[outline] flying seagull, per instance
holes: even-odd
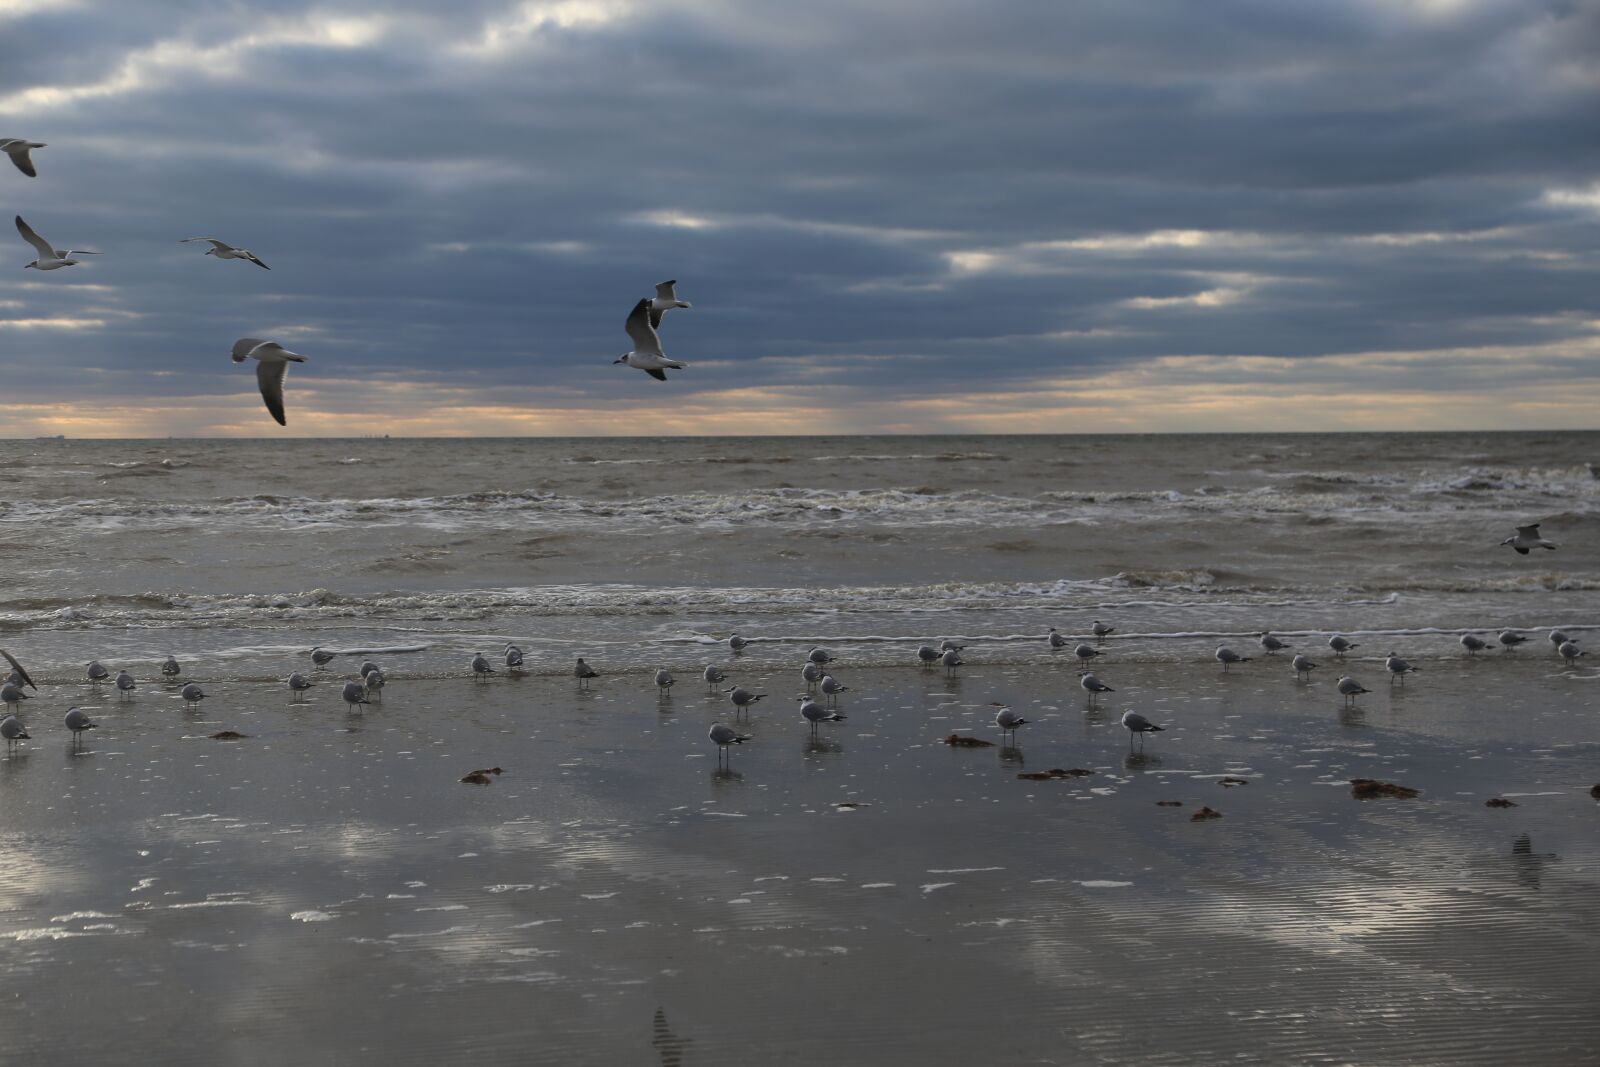
[[[30,177],[38,177],[30,156],[31,149],[46,147],[43,143],[30,142],[19,138],[2,138],[0,142],[0,151],[4,151],[21,172]]]
[[[178,243],[188,243],[198,241],[208,242],[213,246],[204,254],[214,256],[219,259],[237,259],[246,260],[264,269],[271,269],[249,250],[232,246],[215,238],[209,237],[192,237],[182,240]]]
[[[691,309],[692,305],[677,298],[675,291],[676,279],[659,283],[655,286],[656,296],[650,303],[650,324],[653,329],[658,329],[666,311],[677,308]]]
[[[47,271],[78,264],[78,260],[71,258],[77,255],[102,253],[86,250],[57,250],[40,236],[18,215],[15,219],[15,224],[21,237],[37,250],[38,258],[25,265],[24,269],[31,268]]]
[[[640,300],[630,313],[625,323],[625,330],[634,343],[635,349],[613,361],[643,370],[658,380],[666,381],[665,368],[680,369],[686,367],[685,363],[665,358],[659,338],[652,323],[652,299],[646,298]]]
[[[1518,554],[1527,556],[1532,548],[1556,549],[1557,545],[1546,540],[1539,534],[1539,524],[1536,523],[1517,527],[1516,535],[1501,542],[1501,545],[1511,545]]]
[[[241,338],[232,345],[231,356],[234,363],[241,363],[250,358],[257,359],[257,377],[261,393],[268,411],[280,425],[286,425],[283,386],[289,362],[306,362],[308,357],[288,351],[276,342],[250,338]]]

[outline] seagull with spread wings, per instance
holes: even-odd
[[[22,238],[37,250],[38,258],[24,266],[46,271],[79,264],[74,256],[86,254],[98,255],[102,253],[86,250],[57,250],[40,236],[19,215],[14,219],[17,229]]]
[[[252,338],[241,338],[232,346],[231,357],[236,364],[252,358],[258,361],[256,372],[261,393],[268,411],[280,425],[286,425],[283,388],[289,362],[306,362],[308,357],[291,352],[276,342]]]
[[[1539,532],[1540,523],[1536,523],[1517,527],[1516,535],[1501,542],[1501,545],[1511,545],[1518,554],[1527,556],[1532,548],[1556,549],[1557,545],[1544,539]]]
[[[687,367],[684,363],[666,358],[661,347],[659,337],[652,323],[652,318],[659,319],[659,314],[652,311],[653,300],[645,297],[636,304],[625,322],[625,329],[634,343],[634,350],[613,361],[642,370],[659,380],[666,381],[665,369],[681,369]]]
[[[234,247],[213,237],[193,237],[182,240],[178,243],[187,243],[199,241],[209,242],[212,246],[205,254],[221,259],[237,259],[249,261],[264,269],[271,269],[252,252],[246,249]]]
[[[6,153],[21,172],[30,177],[38,177],[31,159],[30,154],[32,149],[47,147],[42,143],[31,142],[20,138],[0,138],[0,150]]]
[[[666,311],[678,308],[691,309],[691,304],[678,299],[675,292],[676,279],[658,283],[655,287],[656,295],[650,302],[650,324],[652,328],[659,329],[663,317]]]

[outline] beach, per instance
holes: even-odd
[[[1572,545],[1525,560],[1496,545],[1516,520],[1589,530],[1600,489],[1578,456],[1600,436],[1534,435],[1256,435],[1203,439],[948,438],[651,442],[311,442],[283,445],[286,465],[254,476],[248,443],[7,442],[16,490],[0,518],[0,544],[12,559],[2,642],[41,683],[20,711],[34,736],[0,760],[7,851],[0,918],[7,1047],[19,1063],[86,1063],[148,1047],[172,1063],[248,1062],[666,1064],[810,1063],[1588,1063],[1600,1058],[1597,805],[1600,673],[1558,659],[1544,633],[1557,624],[1586,642],[1600,605],[1595,557]],[[799,717],[800,666],[813,643],[834,653],[845,721],[811,728]],[[767,696],[738,727],[753,737],[720,760],[705,731],[735,709],[698,677],[708,663]],[[1049,626],[1091,645],[1109,693],[1089,704],[1072,648],[1049,649]],[[368,657],[386,671],[382,700],[352,712],[338,691]],[[947,637],[967,646],[955,675],[918,667],[915,648]],[[475,682],[467,662],[521,645],[529,670]],[[1255,643],[1267,628],[1319,663],[1307,682]],[[1528,644],[1467,657],[1457,636],[1523,627]],[[170,651],[207,697],[189,708],[156,669]],[[131,697],[83,679],[90,658],[139,677]],[[1352,778],[1399,783],[1418,796],[1355,799]],[[994,701],[1027,717],[1014,745],[1000,744]],[[74,704],[101,723],[75,746],[60,718]],[[1166,727],[1138,742],[1118,722],[1130,709]],[[1382,658],[1393,648],[1421,669],[1391,685]],[[1348,707],[1333,684],[1345,672],[1372,690]],[[586,693],[570,675],[577,654],[602,672]],[[1226,671],[1211,658],[1219,642],[1253,658]],[[1360,644],[1341,664],[1324,643],[1336,631]],[[318,683],[302,701],[282,685],[291,669]],[[678,682],[663,696],[650,677],[664,666]],[[1097,617],[1118,627],[1104,642],[1087,635]],[[315,671],[312,645],[337,654]],[[952,748],[951,734],[995,743]]]

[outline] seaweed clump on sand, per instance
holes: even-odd
[[[1385,797],[1400,798],[1414,798],[1420,794],[1420,790],[1396,784],[1373,779],[1359,778],[1351,780],[1351,795],[1357,799],[1369,799]]]
[[[1509,808],[1518,806],[1516,803],[1503,797],[1494,797],[1485,802],[1485,807],[1498,808]]]
[[[995,743],[966,735],[961,735],[953,733],[942,739],[944,744],[954,747],[968,747],[972,748],[993,747]]]
[[[1179,800],[1159,800],[1154,803],[1158,806],[1167,807],[1181,807],[1184,803]]]
[[[1039,772],[1024,772],[1017,775],[1018,779],[1041,781],[1045,780],[1066,779],[1088,776],[1094,774],[1092,770],[1080,768],[1065,769],[1061,768],[1053,768],[1047,771]]]
[[[1208,806],[1204,806],[1191,815],[1191,821],[1202,821],[1212,819],[1221,818],[1223,814]]]
[[[247,736],[237,731],[231,730],[225,730],[209,735],[212,740],[234,740],[243,739]]]
[[[461,778],[460,782],[467,784],[484,785],[490,784],[492,780],[491,775],[501,775],[502,769],[498,767],[474,770]]]

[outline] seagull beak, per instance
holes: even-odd
[[[625,361],[626,357],[619,357],[612,362],[615,364],[619,364]]]

